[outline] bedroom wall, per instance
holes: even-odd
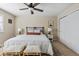
[[[4,16],[3,17],[3,22],[4,28],[4,32],[0,32],[0,45],[4,43],[4,41],[8,40],[7,39],[15,36],[14,33],[15,35],[14,31],[15,33],[14,26],[14,16],[5,11],[1,9],[0,10],[0,15]],[[8,23],[8,19],[12,19],[12,24],[10,24]]]
[[[76,52],[79,53],[79,46],[78,45],[79,45],[79,39],[78,38],[79,38],[79,35],[78,35],[79,33],[78,32],[79,32],[78,28],[79,29],[78,25],[79,25],[78,21],[79,22],[78,18],[79,19],[79,14],[78,13],[73,15],[69,13],[71,13],[76,10],[79,9],[79,4],[73,4],[67,8],[65,11],[63,12],[58,16],[59,22],[61,23],[58,25],[62,24],[61,27],[58,27],[59,30],[59,33],[60,34],[59,37],[60,37],[60,41]],[[70,14],[70,16],[67,16],[67,17],[63,18],[63,20],[62,19],[59,19],[59,18],[62,18],[63,16],[68,15]],[[62,26],[64,26],[62,27]],[[66,29],[66,28],[68,28]],[[62,32],[64,32],[62,33]],[[61,30],[60,30],[61,29]],[[64,30],[63,30],[64,29]],[[62,35],[63,34],[63,35]]]
[[[18,28],[22,28],[22,29],[26,30],[26,26],[44,26],[45,28],[45,32],[47,33],[48,24],[48,20],[52,20],[51,21],[53,25],[53,20],[57,18],[56,17],[48,16],[18,16],[20,17],[16,17],[16,36],[17,34],[17,30]]]
[[[70,7],[65,8],[63,12],[58,15],[58,18],[60,18],[71,13],[76,10],[79,9],[79,3],[74,3],[69,6]]]

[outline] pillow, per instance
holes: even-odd
[[[34,32],[36,33],[40,33],[40,30],[39,29],[35,29]]]
[[[27,32],[27,35],[40,35],[40,33],[31,32]]]
[[[29,31],[27,31],[27,35],[40,35],[43,28],[39,27],[34,27],[36,28],[32,27],[34,28],[30,28],[26,29]]]
[[[31,29],[28,29],[28,32],[33,32],[33,29],[29,28]]]
[[[41,33],[39,29],[34,29],[34,31],[29,31],[28,29],[27,35],[40,35]]]

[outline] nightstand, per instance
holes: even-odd
[[[49,34],[47,36],[49,40],[53,41],[53,35]]]

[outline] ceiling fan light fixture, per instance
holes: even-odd
[[[33,8],[29,8],[30,11],[34,9]]]

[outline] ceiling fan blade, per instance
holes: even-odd
[[[26,3],[24,3],[25,5],[29,7],[30,6]]]
[[[33,7],[33,3],[30,3],[29,6],[30,7],[32,8]]]
[[[43,10],[36,8],[33,9],[37,11],[43,12]]]
[[[21,8],[23,9],[18,9],[21,10],[25,10],[29,8]]]
[[[31,14],[35,14],[34,13],[31,9]]]
[[[41,3],[34,3],[33,6],[35,7]]]

